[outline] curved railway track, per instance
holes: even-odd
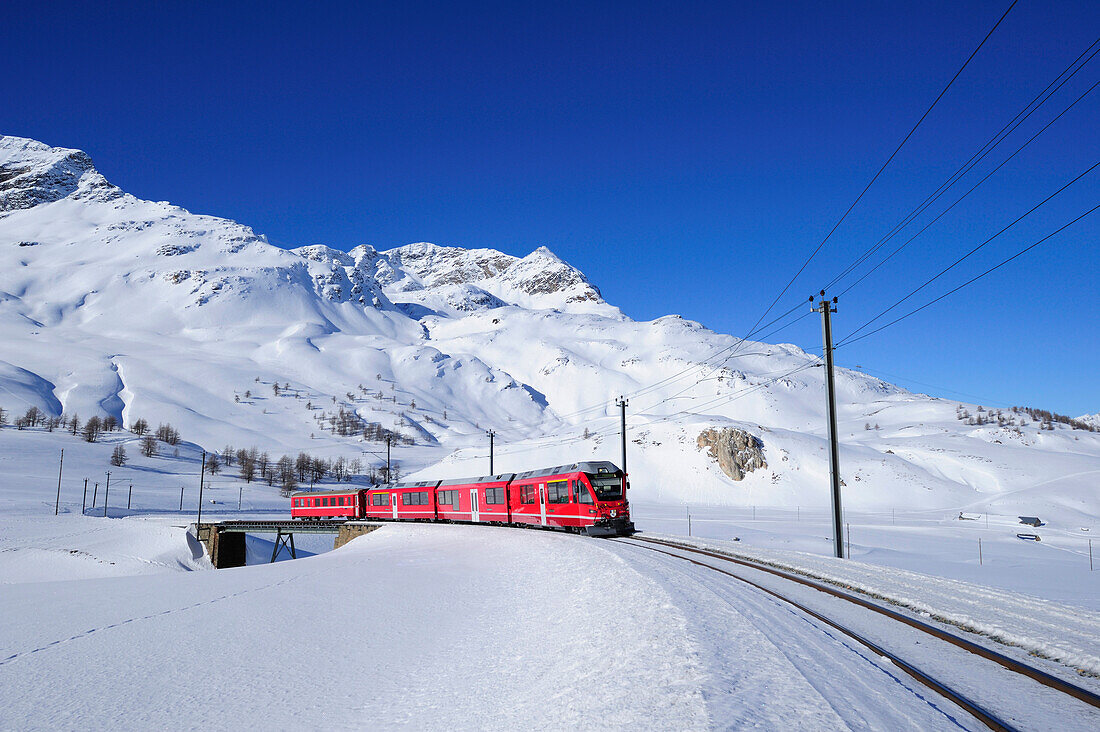
[[[611,541],[641,548],[690,563],[737,580],[795,608],[851,638],[881,657],[887,659],[920,683],[952,702],[989,728],[996,730],[1017,730],[1016,726],[954,688],[930,675],[905,659],[862,634],[812,609],[805,604],[750,579],[704,560],[682,555],[687,553],[768,574],[826,594],[886,617],[1033,680],[1042,685],[1100,710],[1100,695],[1039,669],[943,629],[852,594],[779,569],[717,552],[679,543],[638,536],[627,538],[616,538]]]

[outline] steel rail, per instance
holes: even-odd
[[[1009,670],[1031,678],[1039,683],[1064,693],[1096,708],[1100,708],[1100,696],[1084,688],[943,629],[839,589],[766,565],[722,553],[662,540],[634,536],[634,540],[673,548],[736,564],[773,575],[817,590],[876,612],[996,663]]]
[[[991,729],[1001,732],[1016,732],[1017,728],[997,717],[990,711],[905,661],[905,660],[852,630],[781,594],[750,580],[711,564],[653,547],[634,543],[629,539],[615,539],[618,542],[666,555],[725,575],[749,585],[799,610],[851,638],[881,657],[889,660],[920,683],[952,702]],[[665,545],[680,550],[685,548],[675,544],[633,537],[634,540]]]

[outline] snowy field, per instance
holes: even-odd
[[[197,510],[197,448],[183,443],[179,456],[137,457],[120,469],[105,465],[114,439],[92,445],[54,433],[0,429],[0,629],[0,729],[130,729],[262,726],[272,728],[571,729],[594,726],[618,729],[974,728],[974,722],[889,667],[746,590],[711,586],[712,578],[661,562],[630,546],[549,533],[487,527],[388,525],[333,552],[331,536],[299,537],[300,560],[270,563],[271,537],[249,538],[249,567],[215,571],[186,531]],[[690,511],[692,540],[759,558],[892,599],[998,638],[1026,657],[1029,643],[1067,676],[1097,687],[1070,667],[1100,670],[1100,571],[1089,573],[1084,525],[1048,523],[1041,543],[1019,541],[1014,517],[1003,513],[961,522],[951,511],[850,513],[852,562],[832,560],[827,513],[820,508],[704,507],[641,502],[636,507],[638,524],[648,532],[686,537]],[[275,488],[219,474],[204,492],[204,519],[287,515],[286,503]],[[1054,709],[1058,729],[1096,729],[1096,716]],[[59,515],[54,517],[59,447],[66,448]],[[107,519],[102,516],[106,469],[113,471]],[[84,475],[92,476],[85,515],[81,515]]]

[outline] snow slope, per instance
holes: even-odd
[[[660,502],[824,506],[828,502],[822,376],[816,358],[791,345],[742,342],[675,315],[636,323],[603,300],[594,284],[543,246],[522,259],[495,251],[415,244],[380,252],[365,244],[346,253],[319,245],[284,251],[241,224],[134,198],[105,181],[85,153],[3,136],[0,147],[0,405],[16,416],[32,404],[51,414],[112,415],[126,425],[139,418],[176,425],[186,439],[212,450],[224,445],[382,461],[384,445],[330,432],[328,419],[341,408],[413,438],[417,445],[396,450],[405,474],[440,478],[485,472],[487,428],[497,432],[496,468],[511,472],[594,457],[619,461],[615,396],[629,395],[632,487],[636,498]],[[1094,482],[1100,470],[1100,435],[1056,424],[1052,431],[1009,412],[996,420],[978,407],[912,393],[865,374],[840,369],[841,462],[848,507],[867,511],[888,508],[1017,511],[1072,525],[1098,515]],[[765,466],[735,482],[696,442],[701,432],[714,428],[742,429],[759,442]],[[984,424],[969,425],[960,412],[990,416]]]
[[[24,581],[5,574],[0,605],[0,727],[24,729],[231,727],[305,728],[574,729],[596,725],[607,729],[856,728],[980,729],[980,725],[925,691],[886,661],[747,587],[723,581],[701,569],[668,562],[635,547],[553,533],[504,528],[437,525],[386,525],[336,551],[297,560],[214,572],[189,556],[183,527],[149,518],[109,519],[70,517],[43,531],[43,522],[8,529],[0,543],[31,539],[58,547],[100,531],[145,544],[141,554],[156,548],[164,535],[174,535],[178,564],[160,563],[151,570],[104,577],[85,564],[81,579]],[[1027,680],[968,674],[969,692],[998,709],[1010,702],[1058,729],[1091,729],[1097,715],[1037,692]],[[909,574],[903,586],[938,603],[936,579]],[[48,573],[49,559],[21,550],[25,564]],[[868,568],[854,562],[838,570],[853,578]],[[1015,616],[999,622],[1013,628],[1036,620]],[[1067,628],[1085,627],[1088,618],[1069,616]],[[1000,592],[997,600],[1017,609],[1016,597]],[[1051,604],[1031,608],[1036,614],[1062,610]]]

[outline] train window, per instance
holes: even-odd
[[[534,504],[536,501],[535,487],[532,485],[526,485],[520,487],[520,493],[521,503],[526,504]]]
[[[489,505],[502,505],[504,502],[504,490],[500,487],[493,488],[485,488],[485,503]]]
[[[553,481],[547,483],[547,499],[548,503],[568,503],[569,499],[568,490],[568,482],[563,480],[561,481]]]
[[[401,493],[401,501],[402,505],[410,505],[410,494],[406,493]]]
[[[573,483],[574,489],[576,494],[577,502],[583,504],[592,504],[593,502],[592,496],[586,485],[581,480],[575,480]]]
[[[594,476],[590,476],[590,480],[594,491],[599,501],[616,501],[622,499],[622,480],[620,477]]]

